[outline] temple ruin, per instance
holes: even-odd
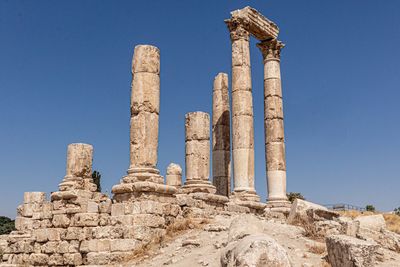
[[[16,230],[9,235],[2,260],[4,264],[17,265],[48,265],[55,266],[104,265],[123,261],[131,256],[133,251],[165,234],[167,227],[177,219],[186,217],[205,218],[221,213],[253,213],[261,216],[278,218],[287,216],[290,206],[286,196],[286,171],[280,62],[280,50],[285,46],[277,39],[279,31],[277,26],[254,9],[247,7],[231,13],[231,18],[225,20],[230,34],[232,53],[231,91],[229,91],[228,74],[220,73],[215,77],[212,90],[212,116],[204,112],[188,112],[185,117],[185,162],[185,182],[182,181],[182,167],[172,163],[168,168],[165,181],[157,167],[160,101],[160,49],[150,45],[135,46],[132,64],[130,135],[130,165],[125,176],[112,189],[113,197],[97,192],[91,176],[92,171],[93,147],[88,144],[70,144],[67,149],[66,174],[59,186],[59,190],[50,194],[51,198],[47,201],[45,192],[25,192],[23,203],[18,208],[18,215],[16,219]],[[264,113],[265,147],[268,193],[267,203],[262,202],[255,189],[255,179],[266,179],[254,175],[254,128],[250,54],[250,35],[258,40],[264,64]],[[212,177],[210,177],[210,165],[212,161]],[[233,173],[233,183],[231,186],[231,173]],[[210,126],[213,134],[210,139]]]

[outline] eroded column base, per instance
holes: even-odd
[[[128,171],[128,175],[123,177],[120,184],[114,185],[112,188],[112,192],[114,195],[113,199],[119,202],[125,202],[134,200],[139,199],[153,199],[155,200],[159,197],[161,201],[164,197],[169,198],[174,198],[173,196],[177,191],[176,187],[163,184],[164,180],[163,177],[159,174],[159,170],[152,168],[130,168]]]
[[[282,214],[286,217],[287,217],[290,211],[292,203],[290,201],[286,200],[282,199],[284,200],[268,200],[265,207],[264,212],[267,215]]]
[[[216,187],[213,185],[212,185],[210,181],[200,180],[191,180],[185,182],[184,186],[182,186],[181,191],[183,193],[189,194],[190,193],[206,193],[215,194],[216,192]]]
[[[245,207],[249,209],[249,212],[256,213],[262,213],[265,208],[265,203],[260,202],[260,198],[256,193],[255,191],[233,191],[230,197],[230,204],[238,206]]]

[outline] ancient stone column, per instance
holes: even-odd
[[[284,47],[283,43],[275,39],[272,39],[258,44],[263,56],[264,64],[264,116],[266,163],[268,192],[268,202],[287,202],[286,189],[286,166],[285,155],[284,132],[283,111],[282,94],[280,68],[280,50]]]
[[[249,32],[239,23],[235,19],[225,20],[230,31],[230,35],[232,44],[232,136],[233,169],[234,177],[234,194],[241,195],[246,199],[255,201],[259,200],[254,187],[254,139],[253,116],[252,86],[251,81],[249,38]]]
[[[230,109],[228,85],[228,75],[224,73],[220,73],[214,78],[213,91],[212,130],[213,137],[212,138],[213,145],[212,150],[212,163],[213,183],[216,188],[216,193],[225,196],[230,196],[231,163],[230,156]]]
[[[96,191],[96,186],[93,182],[91,176],[92,172],[93,150],[93,146],[88,144],[78,143],[68,144],[67,152],[66,175],[63,180],[59,187],[60,191],[64,191],[74,189],[86,189],[92,191]]]
[[[192,112],[185,115],[185,156],[186,178],[185,184],[184,186],[185,192],[200,192],[215,193],[216,191],[215,187],[209,182],[210,157],[210,119],[208,114],[204,112]]]
[[[172,163],[167,167],[166,178],[166,184],[169,185],[177,187],[180,187],[182,182],[182,169],[179,164]]]
[[[124,182],[149,181],[159,183],[163,183],[163,178],[159,175],[159,171],[156,167],[157,163],[159,120],[160,82],[160,53],[158,48],[150,45],[139,45],[135,47],[132,65],[131,105],[130,134],[130,166],[128,170],[128,176],[124,178]]]

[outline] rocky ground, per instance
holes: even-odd
[[[383,228],[379,217],[368,216],[360,222],[346,217],[336,217],[331,220],[318,218],[316,214],[330,218],[331,212],[322,214],[313,209],[304,208],[310,212],[302,214],[298,212],[297,223],[304,214],[309,222],[302,222],[301,226],[289,224],[297,224],[289,215],[289,220],[275,219],[268,219],[249,214],[234,215],[230,214],[216,216],[205,224],[194,226],[190,229],[175,233],[159,247],[154,247],[128,264],[142,267],[153,266],[176,266],[180,267],[195,266],[291,266],[295,267],[318,266],[400,266],[400,236]],[[328,250],[326,243],[328,239],[334,244]],[[260,245],[260,240],[268,240],[267,245]],[[251,262],[264,256],[264,261]],[[270,261],[271,259],[278,259],[277,263]],[[342,261],[342,258],[349,258],[349,261]],[[347,235],[343,235],[343,231],[347,231]],[[335,241],[330,237],[336,237]],[[264,255],[260,255],[261,250]],[[335,253],[339,253],[335,258]]]

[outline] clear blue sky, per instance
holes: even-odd
[[[94,168],[102,173],[103,189],[109,191],[126,172],[129,162],[129,134],[130,70],[133,47],[138,44],[153,44],[161,49],[161,97],[159,165],[162,175],[170,162],[177,162],[184,168],[184,116],[186,112],[201,110],[211,113],[213,77],[219,72],[230,73],[231,49],[229,35],[223,20],[230,16],[229,11],[249,5],[249,1],[10,1],[0,0],[0,215],[14,216],[17,205],[22,202],[24,191],[54,191],[65,174],[66,146],[73,142],[86,142],[94,145]],[[277,24],[281,29],[280,38],[287,45],[282,52],[282,71],[287,157],[288,191],[302,192],[308,200],[324,204],[342,202],[363,206],[370,203],[382,210],[391,210],[400,205],[400,48],[400,1],[319,1],[251,1],[251,5]],[[264,201],[266,196],[263,121],[263,66],[260,52],[252,39],[251,53],[255,122],[256,164],[256,189]]]

